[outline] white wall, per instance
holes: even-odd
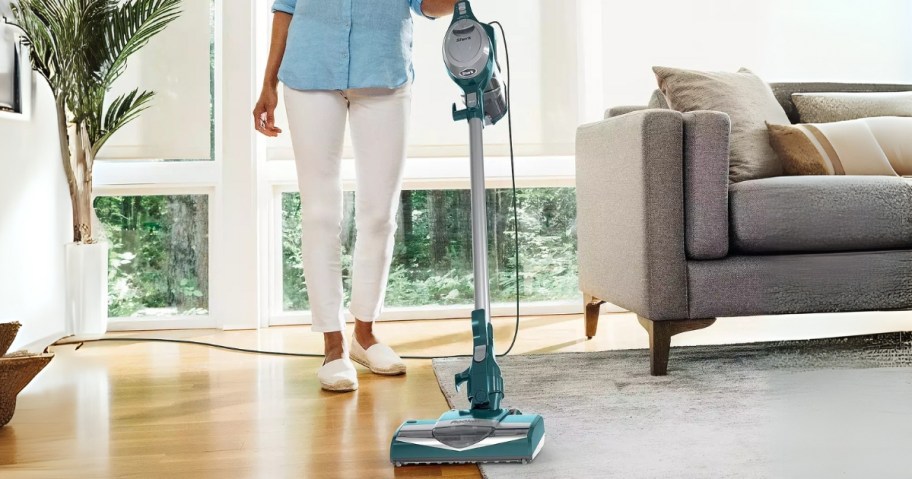
[[[41,349],[65,334],[64,244],[71,240],[71,210],[59,149],[56,145],[56,114],[53,97],[45,82],[33,74],[32,81],[31,116],[27,121],[0,118],[0,322],[18,321],[23,324],[12,350],[26,346]],[[0,0],[0,15],[10,16],[9,0]]]
[[[697,69],[733,71],[743,66],[751,69],[767,81],[815,81],[897,83],[912,83],[912,3],[907,0],[774,0],[752,1],[708,0],[656,0],[648,2],[616,2],[605,0],[581,0],[582,5],[597,3],[602,15],[603,81],[602,96],[606,106],[625,104],[644,104],[657,85],[650,67],[658,65]]]
[[[32,118],[28,121],[0,119],[0,322],[19,321],[24,325],[13,347],[17,348],[37,342],[49,343],[63,336],[65,328],[64,244],[71,240],[71,217],[68,194],[59,151],[56,145],[55,109],[52,95],[44,81],[33,78]]]

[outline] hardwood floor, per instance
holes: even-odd
[[[395,429],[406,419],[438,417],[447,407],[428,360],[410,360],[408,376],[388,378],[373,375],[359,366],[360,390],[350,395],[321,392],[314,373],[322,360],[250,355],[188,345],[156,343],[88,343],[77,351],[74,345],[55,347],[56,359],[20,397],[17,413],[8,427],[0,429],[0,475],[4,478],[58,477],[277,478],[290,477],[363,478],[418,477],[480,478],[476,466],[416,467],[394,468],[388,463],[389,442]],[[471,347],[468,320],[381,323],[377,330],[402,354],[465,354]],[[119,333],[110,335],[182,338],[280,351],[319,352],[322,340],[305,326],[234,332],[194,331]],[[599,349],[598,341],[585,341],[578,316],[525,317],[516,352]],[[496,319],[496,338],[502,349],[509,343],[513,327],[510,319]]]
[[[429,361],[410,360],[408,376],[389,378],[374,376],[359,366],[360,391],[341,395],[322,392],[314,375],[321,359],[249,355],[196,346],[158,343],[88,343],[77,351],[75,346],[54,347],[57,357],[19,397],[19,407],[10,425],[0,429],[0,478],[264,478],[359,478],[423,477],[478,478],[475,466],[418,467],[394,468],[388,462],[389,442],[396,427],[407,418],[435,418],[447,408]],[[910,312],[750,318],[726,318],[710,328],[674,337],[673,344],[711,344],[865,334],[908,329]],[[602,314],[598,335],[586,342],[583,315],[524,317],[515,353],[547,353],[648,347],[648,339],[633,314]],[[468,319],[383,323],[377,326],[379,334],[402,354],[431,355],[465,354],[472,346]],[[241,347],[293,352],[320,352],[323,340],[304,326],[250,331],[179,331],[119,333],[110,336],[182,338]],[[502,317],[494,320],[499,351],[510,342],[514,320]]]

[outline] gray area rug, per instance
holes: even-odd
[[[525,478],[912,478],[912,332],[848,338],[740,345],[673,348],[668,377],[651,377],[648,373],[648,352],[643,350],[511,356],[500,360],[506,384],[504,406],[544,415],[547,441],[539,457],[529,465],[492,464],[480,466],[485,478]],[[438,359],[433,362],[440,386],[452,408],[465,408],[468,400],[454,389],[453,375],[467,367],[468,359]]]

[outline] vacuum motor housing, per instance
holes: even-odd
[[[495,33],[492,27],[476,20],[467,1],[456,5],[455,17],[446,34],[443,46],[443,59],[450,76],[464,91],[463,102],[467,109],[466,113],[468,117],[479,115],[490,125],[495,124],[506,115],[508,108],[505,95],[505,86],[499,78],[496,57]],[[474,112],[474,104],[473,93],[483,98],[478,108],[480,112]],[[454,116],[456,120],[464,119],[462,115]]]

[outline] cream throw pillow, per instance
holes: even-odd
[[[785,175],[871,175],[904,176],[912,175],[912,117],[875,117],[840,122],[790,125],[769,125],[770,144],[781,158]]]
[[[912,117],[912,91],[904,92],[818,93],[796,93],[792,95],[792,100],[798,110],[801,123],[820,123],[842,121],[871,117],[890,116]]]
[[[733,182],[776,176],[782,173],[782,166],[768,139],[767,124],[791,124],[784,110],[777,100],[768,84],[748,70],[743,68],[736,73],[722,72],[705,72],[663,67],[653,67],[659,86],[671,109],[683,112],[702,110],[712,110],[727,113],[731,121],[729,179]]]

